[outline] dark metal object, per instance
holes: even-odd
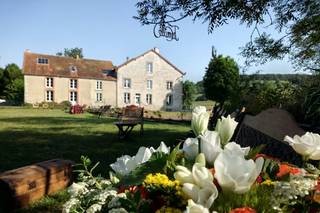
[[[156,38],[165,37],[167,41],[171,41],[174,40],[179,41],[179,38],[177,36],[177,30],[180,28],[176,25],[173,25],[169,23],[165,24],[164,22],[162,23],[155,24],[153,31],[154,35]]]

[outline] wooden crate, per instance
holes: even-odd
[[[2,200],[2,208],[9,212],[9,210],[29,206],[27,205],[41,198],[45,195],[49,195],[67,187],[72,181],[72,162],[67,160],[55,159],[12,170],[0,174],[0,200]],[[1,206],[0,211],[1,213]]]

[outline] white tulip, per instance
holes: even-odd
[[[234,142],[229,142],[231,143],[226,144],[224,148],[224,152],[227,152],[234,155],[244,156],[248,155],[249,151],[250,151],[250,147],[245,147],[243,148],[238,144]]]
[[[127,155],[125,155],[117,159],[117,161],[116,162],[111,164],[110,167],[118,174],[124,176],[122,175],[127,175],[129,173],[137,167],[137,164],[135,158]]]
[[[189,160],[191,160],[195,159],[199,152],[198,149],[199,151],[198,139],[196,138],[187,138],[183,145],[183,149],[185,157]]]
[[[186,183],[194,183],[193,179],[192,172],[185,167],[183,166],[176,166],[176,172],[174,174],[174,178],[179,181],[179,182],[183,184]]]
[[[205,167],[202,165],[198,163],[196,163],[193,165],[192,172],[192,176],[195,184],[201,187],[205,187],[207,185],[211,183],[213,183],[213,176],[211,172]]]
[[[206,111],[206,107],[202,106],[196,106],[192,113],[191,127],[193,131],[196,136],[202,135],[207,129],[210,115],[211,114]]]
[[[183,213],[209,213],[209,210],[201,205],[195,203],[193,200],[189,199],[188,202],[188,206],[186,207],[186,211]]]
[[[175,179],[179,180],[183,184],[182,191],[190,198],[197,203],[202,205],[205,207],[210,208],[218,195],[218,191],[216,187],[213,182],[213,177],[210,171],[200,163],[195,163],[193,166],[192,171],[189,171],[186,167],[180,166],[176,166],[176,172],[174,175]]]
[[[320,135],[315,133],[308,132],[301,136],[296,135],[292,138],[288,136],[287,135],[283,140],[289,143],[295,151],[303,156],[307,159],[318,160],[320,160]]]
[[[203,136],[200,136],[201,141],[200,144],[201,148],[201,152],[204,153],[206,160],[206,161],[209,165],[213,165],[214,162],[217,157],[222,150],[221,147],[220,142],[220,138],[218,133],[214,131],[206,131]]]
[[[150,158],[152,154],[151,150],[148,148],[144,147],[140,147],[137,153],[134,157],[135,160],[137,165],[147,162]]]
[[[218,120],[215,129],[215,131],[219,132],[220,137],[221,139],[221,143],[224,145],[228,143],[232,137],[237,126],[238,122],[235,121],[233,117],[232,119],[230,115],[229,115],[226,117],[222,116],[222,118]]]
[[[232,191],[238,194],[242,194],[250,190],[251,186],[256,180],[261,171],[264,162],[263,158],[258,158],[255,163],[253,160],[246,160],[242,153],[236,152],[224,151],[219,154],[214,164],[215,172],[215,177],[220,185],[224,191]]]
[[[201,205],[207,208],[210,208],[214,202],[218,195],[218,191],[214,184],[212,183],[208,185],[204,188],[200,188],[200,187],[194,184],[188,183],[184,183],[186,184],[183,184],[182,190],[187,196],[189,198],[196,202],[196,203]]]
[[[167,147],[165,143],[163,142],[161,142],[159,147],[158,147],[156,151],[158,152],[162,152],[166,154],[168,154],[170,151],[170,147]]]

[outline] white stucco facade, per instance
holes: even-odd
[[[149,110],[163,110],[178,111],[182,109],[182,101],[183,95],[182,86],[183,74],[175,68],[153,51],[150,51],[145,54],[119,67],[117,71],[117,105],[120,107],[131,104],[136,104],[144,107]],[[124,101],[125,93],[130,93],[130,103]],[[129,79],[131,84],[129,88],[125,88],[125,79]],[[147,94],[152,95],[152,103],[147,104]],[[173,96],[170,104],[167,103],[167,96],[169,95]],[[172,82],[172,89],[167,88],[167,82]],[[136,103],[136,96],[140,94],[140,103]],[[148,88],[148,81],[152,81],[152,88]],[[149,64],[152,64],[152,72],[149,72]]]

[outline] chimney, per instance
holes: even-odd
[[[31,52],[30,49],[25,49],[26,54],[27,53],[30,53]]]
[[[154,48],[153,50],[157,53],[161,53],[160,52],[159,48],[155,47]]]

